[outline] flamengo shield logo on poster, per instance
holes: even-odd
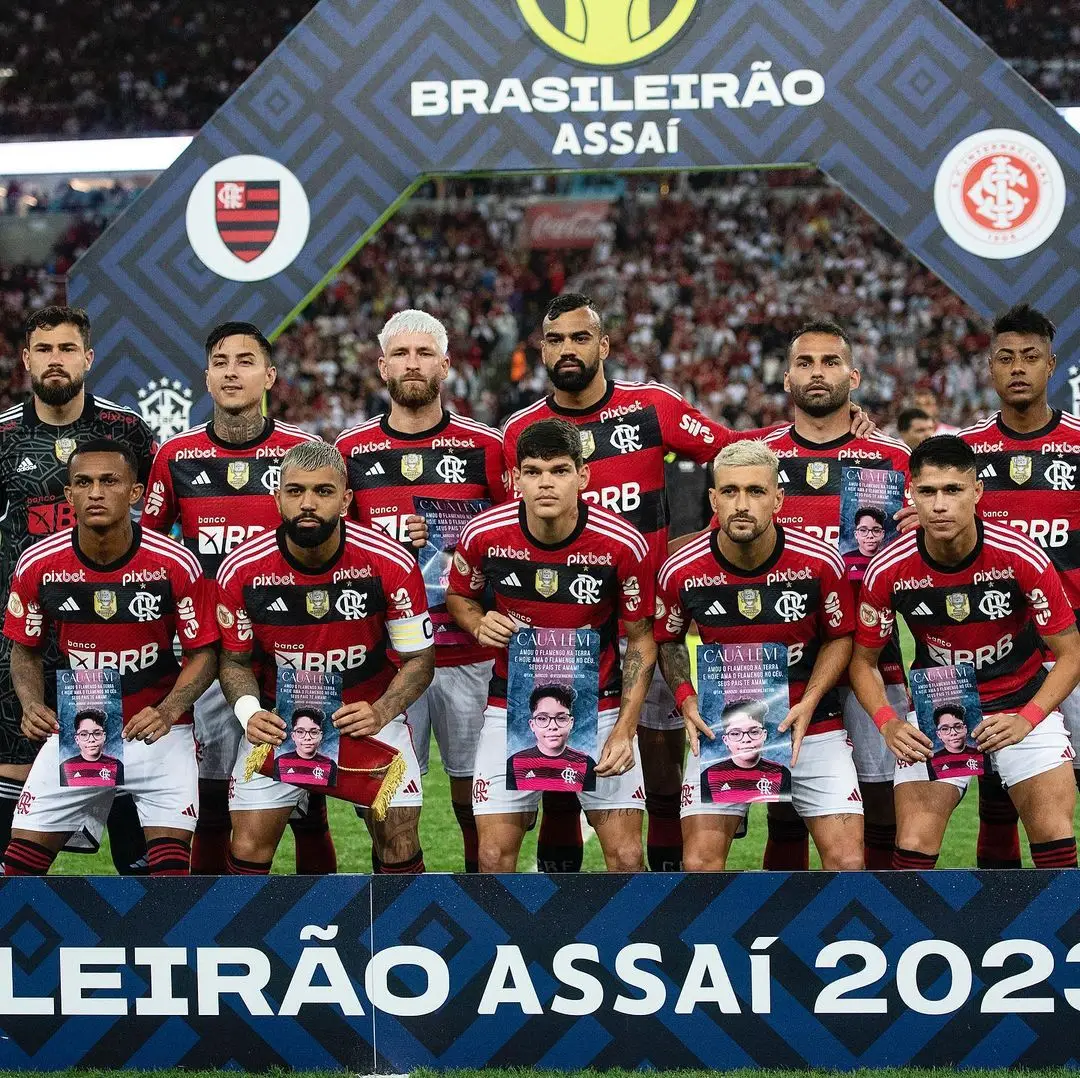
[[[278,161],[257,155],[240,155],[225,159],[203,173],[194,186],[187,202],[186,221],[188,238],[196,255],[211,271],[226,279],[245,282],[259,281],[282,272],[297,258],[307,239],[310,223],[310,208],[304,189],[294,174]]]

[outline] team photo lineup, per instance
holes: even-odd
[[[1021,827],[1035,867],[1075,867],[1076,737],[1080,737],[1079,419],[1048,404],[1055,326],[1040,310],[1017,304],[991,324],[982,374],[999,410],[959,431],[939,423],[931,406],[901,409],[892,438],[857,404],[861,373],[846,326],[823,315],[792,333],[782,362],[787,421],[757,430],[729,430],[664,383],[611,379],[604,310],[585,294],[565,291],[550,302],[537,329],[547,394],[493,428],[447,408],[448,329],[424,310],[398,309],[378,333],[378,368],[390,409],[340,432],[333,443],[266,413],[278,375],[267,336],[249,321],[222,322],[205,339],[210,421],[159,441],[136,409],[95,396],[84,383],[94,359],[90,320],[78,307],[42,307],[27,320],[22,355],[32,394],[0,416],[0,570],[7,589],[0,673],[0,840],[4,875],[46,875],[60,853],[108,850],[120,875],[268,875],[283,836],[291,830],[297,874],[335,873],[343,827],[367,830],[373,873],[423,873],[422,814],[448,811],[424,796],[429,766],[441,762],[455,823],[439,859],[467,872],[580,872],[586,844],[595,836],[607,871],[721,871],[748,830],[768,833],[758,868],[783,870],[832,870],[934,869],[961,799],[977,800],[978,834],[968,865],[1021,868]],[[697,493],[671,483],[673,461],[689,462]],[[535,863],[522,844],[536,830]]]

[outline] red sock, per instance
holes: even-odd
[[[44,876],[55,859],[56,853],[45,847],[36,843],[12,837],[3,856],[3,875],[8,876]]]
[[[1075,838],[1071,837],[1043,843],[1030,843],[1030,849],[1035,868],[1077,868],[1077,850]]]
[[[980,822],[977,846],[977,867],[982,868],[1021,868],[1020,844],[1017,824],[1018,814],[996,772],[991,771],[979,778],[979,816]]]
[[[476,823],[471,804],[463,804],[456,802],[452,802],[453,810],[462,833],[464,850],[464,867],[466,873],[475,873],[479,872],[478,855],[478,835]]]
[[[264,876],[270,873],[272,862],[253,862],[241,860],[234,857],[230,848],[227,855],[227,875],[237,875]]]
[[[324,794],[309,793],[307,813],[301,818],[290,822],[295,842],[296,873],[300,875],[325,875],[337,873],[336,852],[328,824],[326,798]]]
[[[895,847],[896,831],[896,825],[864,824],[864,847],[865,865],[868,870],[878,871],[891,869],[893,865],[893,856]]]
[[[583,840],[580,822],[580,805],[575,794],[545,792],[543,796],[543,811],[537,849],[537,871],[542,872],[579,872],[582,866],[583,854]]]
[[[651,871],[682,871],[682,836],[680,820],[680,794],[654,794],[646,793],[646,808],[648,815],[646,847],[649,867]]]
[[[931,855],[916,851],[907,850],[897,847],[894,852],[892,868],[898,870],[909,870],[926,871],[934,868],[938,859],[938,854]]]
[[[147,857],[151,876],[185,876],[190,875],[191,848],[187,842],[174,838],[158,838],[147,841]]]
[[[401,862],[389,863],[378,861],[375,870],[377,874],[422,874],[425,870],[422,850],[419,850],[413,857]]]
[[[768,818],[768,838],[763,859],[763,868],[772,871],[797,871],[809,869],[809,834],[805,824],[801,819],[790,819],[774,818],[771,814]]]

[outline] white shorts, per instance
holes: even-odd
[[[838,690],[841,695],[844,723],[852,744],[854,765],[861,783],[888,783],[893,781],[896,760],[888,748],[881,734],[850,688],[843,687]],[[885,685],[886,698],[898,715],[907,714],[911,707],[906,684]]]
[[[1059,709],[1063,716],[1065,727],[1074,749],[1080,744],[1080,685],[1059,705]],[[1073,762],[1073,767],[1080,770],[1080,758],[1074,757]],[[1044,663],[1047,670],[1052,669],[1053,663]]]
[[[244,731],[226,700],[219,683],[215,681],[194,704],[194,711],[199,775],[201,779],[224,781],[228,779],[232,772],[240,742],[244,735]]]
[[[990,762],[1006,788],[1052,770],[1065,762],[1074,762],[1075,756],[1060,710],[1049,713],[1043,721],[1020,742],[990,754]],[[931,780],[925,762],[909,764],[896,760],[894,785],[918,781],[947,782],[964,791],[975,776]],[[913,712],[908,714],[908,723],[918,726]]]
[[[437,667],[431,685],[407,711],[421,773],[427,775],[431,732],[435,733],[444,769],[451,778],[472,778],[477,746],[483,724],[493,660],[454,667]]]
[[[297,809],[302,816],[307,811],[308,791],[302,787],[282,782],[258,773],[244,781],[247,757],[252,747],[245,737],[239,747],[229,785],[229,812],[287,808]],[[390,808],[419,807],[422,803],[422,781],[418,762],[413,748],[410,728],[403,716],[399,716],[381,730],[375,738],[403,752],[407,770],[399,789],[390,803]]]
[[[506,708],[488,707],[485,711],[485,719],[476,756],[473,787],[473,815],[481,815],[535,811],[541,803],[541,791],[506,790],[507,753]],[[644,811],[644,782],[637,742],[634,738],[634,766],[623,775],[596,778],[595,791],[583,791],[577,795],[584,810],[636,809]],[[598,719],[598,757],[618,717],[617,710],[600,712]]]
[[[684,730],[684,721],[676,707],[673,695],[657,664],[646,698],[643,704],[638,725],[653,730]]]
[[[839,730],[804,737],[798,760],[791,773],[792,805],[800,816],[806,818],[840,814],[863,814],[863,805],[853,760],[851,743],[845,730]],[[750,804],[702,803],[700,793],[700,758],[690,753],[687,757],[683,780],[681,817],[705,814],[746,816]]]
[[[198,816],[198,774],[192,725],[179,725],[153,744],[137,741],[124,742],[124,783],[116,788],[83,788],[61,787],[59,781],[59,738],[53,735],[47,739],[35,760],[16,808],[12,826],[19,830],[49,832],[79,832],[85,827],[88,833],[99,837],[104,829],[116,792],[122,790],[132,796],[143,828],[169,828],[194,831]]]

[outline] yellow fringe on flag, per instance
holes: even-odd
[[[263,744],[252,747],[245,761],[244,780],[247,783],[260,769],[271,749],[270,744]]]

